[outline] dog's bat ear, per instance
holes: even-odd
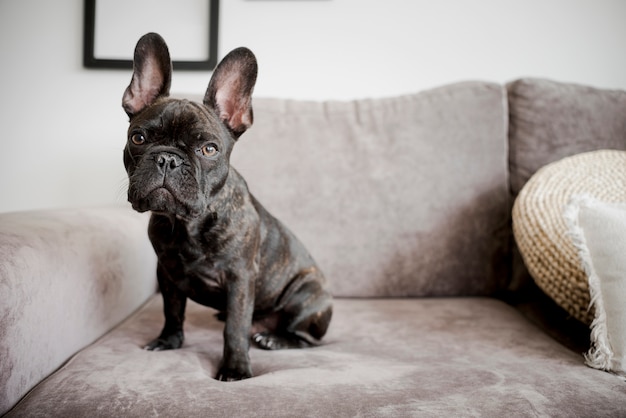
[[[172,65],[167,45],[161,36],[155,33],[148,33],[140,38],[135,48],[133,66],[133,74],[130,84],[125,91],[123,96],[122,105],[127,114],[131,117],[139,112],[155,101],[159,96],[168,96],[171,83]]]
[[[251,98],[257,75],[257,62],[253,53],[247,48],[241,47],[232,51],[219,63],[212,76],[204,98],[204,104],[214,109],[233,134],[236,139],[253,124],[253,113],[251,103]]]

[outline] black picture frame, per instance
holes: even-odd
[[[114,59],[103,57],[96,57],[94,53],[95,49],[96,17],[96,0],[84,0],[84,31],[83,36],[84,42],[83,47],[83,64],[85,68],[94,69],[133,69],[132,55],[127,59]],[[205,0],[209,2],[209,15],[207,18],[208,51],[206,60],[190,61],[173,60],[173,69],[178,70],[207,71],[213,70],[217,64],[218,35],[219,13],[219,0]]]

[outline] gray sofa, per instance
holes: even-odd
[[[221,354],[223,325],[209,308],[188,304],[185,345],[179,350],[151,353],[140,348],[157,335],[162,326],[161,299],[156,293],[155,258],[146,235],[147,218],[126,207],[38,211],[0,214],[0,411],[10,417],[285,416],[495,416],[617,416],[626,414],[626,382],[621,377],[584,366],[582,354],[589,346],[589,331],[538,290],[522,264],[512,236],[511,209],[514,198],[531,175],[543,165],[569,155],[602,148],[626,149],[626,93],[536,79],[522,79],[504,86],[486,82],[464,82],[397,98],[316,103],[277,99],[254,99],[255,125],[238,141],[232,163],[245,176],[254,195],[304,241],[330,280],[335,298],[333,321],[321,347],[273,352],[250,349],[254,378],[226,383],[214,380]]]

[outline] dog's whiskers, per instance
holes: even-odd
[[[124,178],[120,180],[120,181],[116,195],[116,200],[121,200],[126,201],[127,197],[128,183],[128,178]]]

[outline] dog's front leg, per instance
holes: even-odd
[[[217,377],[219,381],[232,381],[241,380],[252,376],[249,355],[249,337],[254,307],[254,280],[251,274],[247,273],[229,281],[227,296],[227,306],[224,333],[224,350],[222,362]]]
[[[144,347],[147,350],[156,351],[181,348],[184,338],[183,328],[184,316],[187,298],[185,294],[179,290],[173,282],[169,278],[168,274],[159,262],[157,269],[157,277],[164,304],[163,309],[165,319],[165,323],[162,331],[158,338],[152,341]]]

